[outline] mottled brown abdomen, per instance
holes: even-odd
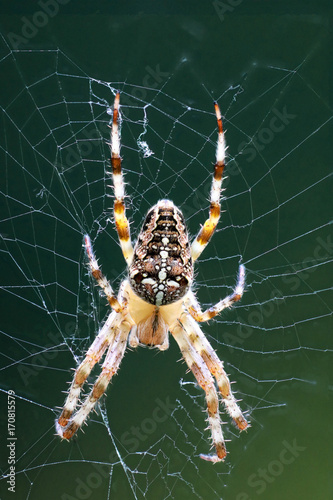
[[[193,280],[193,265],[185,220],[180,210],[170,200],[162,200],[149,210],[135,246],[133,259],[129,271],[130,284],[135,293],[147,302],[158,306],[170,304],[182,298],[187,292]]]

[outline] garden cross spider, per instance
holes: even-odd
[[[225,459],[226,451],[219,412],[219,400],[214,381],[215,377],[226,410],[240,430],[244,430],[248,425],[231,390],[229,380],[222,363],[206,338],[197,322],[208,321],[224,309],[230,307],[243,296],[245,280],[245,268],[240,264],[237,283],[233,293],[203,312],[191,289],[193,278],[193,263],[200,255],[212,237],[220,216],[220,200],[222,179],[225,163],[225,146],[221,115],[218,104],[214,103],[218,126],[218,137],[215,166],[210,197],[210,209],[209,216],[191,246],[188,240],[188,233],[182,213],[170,200],[162,199],[149,210],[134,248],[131,242],[129,224],[125,212],[125,199],[124,183],[121,169],[120,140],[118,128],[120,94],[115,95],[111,133],[111,160],[114,191],[114,217],[122,252],[129,268],[128,277],[121,284],[117,297],[110,284],[101,272],[94,254],[89,236],[85,235],[85,245],[91,272],[106,296],[112,311],[76,371],[60,417],[56,422],[57,433],[63,438],[70,439],[83,424],[96,403],[105,391],[113,375],[117,372],[128,342],[131,347],[142,345],[154,346],[161,350],[169,348],[169,331],[178,344],[184,359],[201,387],[205,391],[210,429],[216,454],[199,456],[207,461],[216,462]],[[81,389],[95,364],[100,360],[107,349],[101,372],[89,394],[75,413]]]

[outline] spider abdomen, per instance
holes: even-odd
[[[135,293],[145,301],[158,306],[170,304],[182,298],[188,291],[193,279],[193,265],[185,220],[180,210],[170,200],[162,200],[149,210],[135,246],[133,258],[129,271],[130,284]]]

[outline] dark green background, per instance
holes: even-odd
[[[1,498],[39,499],[108,498],[264,500],[286,499],[332,499],[332,376],[332,188],[332,24],[331,3],[254,1],[196,2],[93,2],[70,0],[24,43],[22,28],[42,8],[38,2],[1,2],[1,225],[1,338],[2,342],[1,401],[1,468],[6,474],[7,390],[16,391],[17,478],[15,495],[9,494],[2,474]],[[206,216],[216,133],[212,99],[217,99],[223,112],[229,150],[224,209],[219,229],[197,266],[198,298],[208,306],[231,291],[241,257],[247,269],[247,290],[240,305],[203,328],[234,382],[252,427],[240,436],[223,414],[229,454],[225,463],[214,465],[199,460],[198,453],[209,453],[209,433],[205,429],[204,396],[192,383],[172,338],[169,351],[160,354],[143,348],[127,353],[103,406],[113,437],[96,414],[72,443],[60,442],[52,426],[76,361],[89,345],[108,310],[86,273],[82,236],[89,231],[104,271],[116,287],[126,271],[112,224],[107,222],[110,201],[104,169],[108,161],[106,107],[112,105],[113,89],[122,91],[123,116],[122,137],[129,212],[134,237],[148,207],[162,197],[169,197],[182,208],[193,236]],[[122,441],[125,432],[148,422],[159,403],[168,401],[177,408],[133,449]],[[149,123],[144,138],[155,155],[145,159],[136,144],[143,128],[144,106]],[[280,462],[286,449],[295,442],[300,447],[290,464]],[[276,131],[274,117],[283,115],[285,123]],[[115,443],[121,457],[115,458]],[[257,479],[269,472],[266,481]]]

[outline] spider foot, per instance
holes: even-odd
[[[79,427],[79,425],[74,422],[69,423],[66,427],[62,426],[57,419],[55,422],[55,426],[57,434],[62,438],[68,440],[70,440],[77,431]]]
[[[200,454],[199,457],[204,460],[209,462],[216,463],[224,460],[227,454],[227,453],[224,441],[220,443],[215,443],[214,448],[215,446],[216,454]]]
[[[224,459],[226,455],[222,458],[221,458],[214,454],[209,455],[207,454],[200,454],[199,457],[204,460],[210,462],[214,463],[214,464],[219,462],[224,461]]]
[[[64,437],[63,434],[65,427],[64,427],[59,424],[59,420],[57,418],[55,421],[55,427],[57,435],[58,435],[62,438]]]
[[[59,426],[63,427],[64,429],[67,425],[71,417],[72,413],[72,411],[64,409],[61,414],[57,422],[58,422]]]
[[[235,424],[237,425],[238,429],[242,431],[248,428],[249,426],[249,424],[243,415],[240,415],[240,416],[234,419]]]

